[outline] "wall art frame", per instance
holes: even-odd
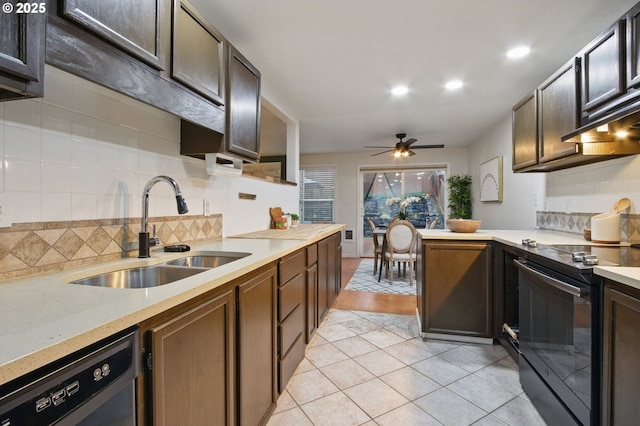
[[[480,165],[480,202],[503,202],[503,156],[498,156]]]

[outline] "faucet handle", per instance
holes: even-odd
[[[154,223],[153,228],[153,236],[149,238],[149,246],[155,246],[161,243],[160,242],[160,241],[156,234],[156,226]]]

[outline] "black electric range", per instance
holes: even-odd
[[[523,240],[521,256],[514,262],[519,272],[519,324],[515,327],[506,327],[515,341],[519,350],[520,380],[523,388],[545,420],[551,424],[569,424],[594,425],[599,424],[601,408],[600,393],[600,379],[602,368],[601,342],[602,338],[602,309],[603,279],[592,272],[595,266],[640,266],[640,249],[635,246],[605,245],[539,245],[529,240]]]

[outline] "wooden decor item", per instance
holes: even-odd
[[[276,229],[277,225],[278,219],[281,219],[283,217],[284,213],[281,207],[275,207],[273,208],[269,208],[269,212],[271,217],[270,228],[272,229]],[[281,220],[280,223],[282,222]]]

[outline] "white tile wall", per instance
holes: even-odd
[[[203,214],[203,199],[210,200],[212,213],[223,213],[224,235],[267,228],[269,221],[268,207],[281,206],[288,211],[298,211],[298,188],[273,184],[246,178],[213,177],[206,174],[204,161],[179,156],[180,121],[177,117],[52,67],[45,66],[45,98],[0,103],[0,192],[12,193],[14,223],[133,217],[141,217],[141,197],[144,186],[155,175],[164,174],[176,178],[190,208],[190,214]],[[168,185],[160,183],[152,188],[149,206],[151,216],[173,216],[177,214],[174,195]],[[257,201],[238,200],[237,191],[257,194]]]
[[[545,211],[597,213],[608,211],[619,198],[626,197],[631,199],[631,207],[628,213],[633,214],[640,214],[640,156],[630,156],[598,163],[550,173],[547,177]]]

